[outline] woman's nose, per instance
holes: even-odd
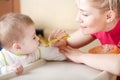
[[[76,17],[76,21],[79,23],[82,23],[83,21],[81,18],[80,12],[79,12]]]

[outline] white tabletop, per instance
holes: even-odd
[[[78,64],[71,62],[45,62],[44,60],[42,61],[38,61],[33,64],[26,67],[24,72],[23,75],[17,76],[16,77],[15,73],[10,73],[6,75],[0,76],[0,80],[4,80],[2,79],[9,80],[7,79],[12,80],[110,80],[112,75],[111,75],[105,71],[102,71],[94,69],[83,64]]]

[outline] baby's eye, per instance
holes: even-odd
[[[36,39],[36,36],[34,36],[33,39]]]

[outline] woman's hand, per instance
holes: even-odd
[[[67,47],[62,47],[60,48],[60,52],[64,54],[66,56],[72,61],[76,63],[81,63],[80,57],[82,52],[78,49],[75,49],[69,46],[65,46]]]
[[[52,42],[51,45],[56,47],[60,47],[68,45],[67,44],[67,39],[62,37],[69,35],[63,30],[56,30],[52,32],[49,36],[48,41],[58,38],[62,38],[61,39],[55,42]]]

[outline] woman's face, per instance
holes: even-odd
[[[91,6],[89,2],[86,0],[79,0],[79,2],[77,2],[79,11],[78,10],[78,14],[76,18],[77,22],[80,23],[80,27],[82,30],[84,34],[92,34],[100,31],[104,31],[106,27],[106,20],[105,13],[102,13],[98,10],[100,9],[97,9]]]

